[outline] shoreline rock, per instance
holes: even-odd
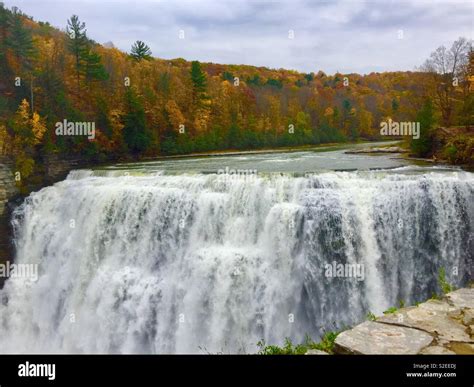
[[[458,289],[445,295],[442,300],[429,300],[416,306],[403,308],[394,313],[377,317],[375,321],[367,321],[339,334],[335,341],[334,354],[474,354],[474,287]]]
[[[425,332],[410,328],[386,324],[374,321],[366,321],[347,331],[345,331],[338,335],[335,342],[334,353],[345,354],[416,354],[433,342],[433,337]]]

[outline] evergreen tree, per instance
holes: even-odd
[[[416,121],[420,123],[420,136],[418,139],[412,138],[410,142],[410,147],[412,151],[415,155],[420,157],[424,157],[428,156],[432,148],[433,142],[433,135],[432,130],[434,123],[434,116],[433,105],[431,100],[427,100],[424,104],[421,111],[417,115]]]
[[[132,46],[131,50],[130,57],[137,61],[146,60],[151,60],[152,58],[152,53],[150,49],[143,41],[137,40]]]
[[[95,80],[104,80],[108,79],[108,74],[101,62],[101,56],[91,50],[90,50],[81,54],[81,64],[80,71],[84,76],[87,82]]]
[[[305,74],[304,77],[307,81],[307,83],[308,83],[314,80],[314,74],[312,71],[311,73]]]
[[[7,38],[7,32],[9,28],[9,17],[10,13],[4,6],[0,1],[0,64],[2,69],[6,64],[6,60]]]
[[[247,83],[250,85],[260,86],[261,84],[260,76],[257,74],[256,73],[253,77],[249,77],[247,80]]]
[[[206,92],[207,83],[205,74],[204,73],[201,68],[201,64],[197,61],[193,61],[192,63],[191,70],[191,77],[193,84],[193,91],[196,96],[198,96]]]
[[[235,121],[233,121],[229,128],[227,138],[227,148],[232,149],[240,149],[242,145],[242,135],[240,129],[238,125]]]
[[[16,59],[19,65],[19,69],[20,71],[32,69],[34,60],[36,55],[36,51],[33,42],[31,31],[25,28],[23,24],[23,16],[19,11],[15,9],[10,18],[9,35],[7,41],[7,46],[11,51],[13,55]]]
[[[0,88],[7,88],[7,79],[12,79],[13,77],[12,70],[9,65],[7,59],[8,37],[10,25],[10,20],[11,12],[4,7],[3,3],[0,2]],[[0,116],[5,115],[8,108],[8,104],[6,99],[2,99],[0,95]]]
[[[126,99],[126,112],[122,117],[122,124],[124,125],[123,132],[124,140],[131,153],[137,155],[146,151],[151,143],[151,139],[148,133],[144,108],[139,99],[132,89],[127,90],[125,97]]]
[[[109,139],[112,135],[112,125],[111,121],[109,117],[109,108],[105,99],[101,97],[99,97],[96,102],[97,112],[96,111],[97,118],[96,123],[97,121],[97,126]]]
[[[75,67],[77,83],[78,90],[80,86],[80,78],[83,62],[86,57],[89,50],[89,43],[86,34],[85,22],[80,22],[77,15],[72,15],[70,19],[67,22],[67,27],[66,31],[68,35],[69,39],[69,48],[74,56],[75,62]]]
[[[284,86],[280,80],[276,79],[269,78],[266,83],[267,85],[280,89]]]
[[[17,96],[24,98],[29,94],[31,108],[33,113],[34,108],[33,87],[33,81],[34,77],[33,72],[33,64],[37,57],[37,52],[34,45],[31,31],[29,29],[25,28],[23,20],[25,16],[14,6],[10,15],[7,20],[9,33],[8,32],[5,48],[9,49],[12,55],[15,60],[15,64],[12,70],[15,72],[15,76],[19,76],[23,80],[21,84],[21,89]],[[26,86],[26,79],[30,83],[29,88],[29,92]]]
[[[234,82],[234,77],[231,72],[225,71],[222,74],[223,81],[224,80],[226,80],[230,82]]]
[[[397,112],[399,108],[399,101],[395,98],[393,98],[391,103],[392,109],[393,112]]]
[[[207,88],[207,81],[205,73],[202,71],[200,63],[197,61],[193,61],[191,66],[192,92],[193,109],[194,119],[194,130],[197,132],[201,132],[206,131],[207,119],[209,117],[210,99],[206,92]]]

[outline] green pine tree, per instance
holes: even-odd
[[[418,139],[412,138],[410,141],[410,147],[414,155],[421,157],[425,157],[429,155],[432,150],[433,144],[433,139],[432,130],[434,123],[434,114],[433,105],[431,100],[427,100],[424,104],[421,111],[417,114],[416,121],[420,123],[420,135]]]
[[[130,56],[133,59],[137,61],[146,60],[151,60],[152,58],[152,53],[150,49],[143,41],[137,40],[132,46]]]
[[[192,62],[191,71],[191,77],[193,85],[193,90],[194,92],[197,96],[206,92],[207,84],[206,77],[203,71],[202,71],[200,63],[198,61],[194,61]]]
[[[146,151],[149,147],[151,143],[151,138],[148,132],[144,108],[141,102],[133,90],[128,89],[125,96],[126,102],[126,112],[122,117],[122,122],[124,126],[123,131],[124,140],[131,153],[137,155]]]
[[[81,53],[81,60],[80,73],[82,73],[87,83],[96,80],[104,80],[108,79],[108,74],[105,68],[101,62],[101,56],[91,50]]]
[[[7,40],[7,36],[9,28],[9,19],[10,13],[4,6],[0,1],[0,64],[3,69],[6,65],[6,60]]]
[[[29,71],[32,69],[34,60],[36,57],[37,53],[33,43],[32,34],[30,30],[26,29],[23,23],[23,15],[18,10],[14,9],[14,12],[12,12],[8,22],[9,24],[9,35],[7,39],[6,45],[11,51],[20,65],[20,72],[25,70]]]
[[[70,19],[67,22],[67,26],[66,31],[68,35],[69,40],[68,45],[70,50],[74,56],[75,62],[76,77],[77,81],[77,87],[79,91],[80,85],[80,77],[83,66],[84,60],[86,58],[89,51],[89,42],[86,33],[85,23],[80,21],[77,15],[72,15]]]
[[[24,24],[24,20],[25,16],[14,6],[11,13],[7,17],[7,23],[8,33],[4,48],[8,49],[15,59],[19,67],[14,69],[15,73],[15,76],[19,76],[22,80],[20,94],[22,99],[29,97],[30,107],[33,112],[34,108],[33,86],[34,76],[34,63],[37,58],[37,51],[34,45],[32,33]],[[29,83],[29,87],[25,87],[28,81]]]

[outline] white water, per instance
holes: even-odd
[[[145,174],[137,176],[120,176],[123,172],[75,171],[66,180],[33,194],[15,212],[17,263],[38,263],[40,279],[34,283],[22,278],[9,279],[0,294],[0,352],[81,353],[152,353],[255,352],[258,340],[280,345],[286,336],[301,342],[307,333],[316,340],[323,331],[337,329],[362,321],[369,310],[377,314],[403,300],[408,304],[428,298],[437,290],[437,275],[440,267],[445,267],[449,282],[461,286],[470,279],[469,268],[473,261],[474,197],[474,175],[466,172],[436,172],[416,173],[409,169],[396,171],[360,172],[330,172],[308,177],[275,174],[237,178],[221,175],[185,175]],[[324,263],[364,263],[365,279],[325,277]]]

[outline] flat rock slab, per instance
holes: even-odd
[[[464,288],[451,292],[445,295],[446,300],[452,305],[458,308],[474,308],[474,288]]]
[[[458,319],[454,318],[456,316],[462,317],[460,310],[444,301],[430,300],[416,307],[410,307],[402,309],[395,313],[385,315],[377,318],[378,322],[403,326],[419,329],[435,335],[442,340],[449,341],[470,342],[474,343],[474,339],[471,339],[467,327],[462,325]]]
[[[433,337],[429,334],[416,329],[386,324],[370,321],[362,323],[350,330],[342,332],[336,339],[334,350],[335,353],[358,354],[416,354],[432,343]]]

